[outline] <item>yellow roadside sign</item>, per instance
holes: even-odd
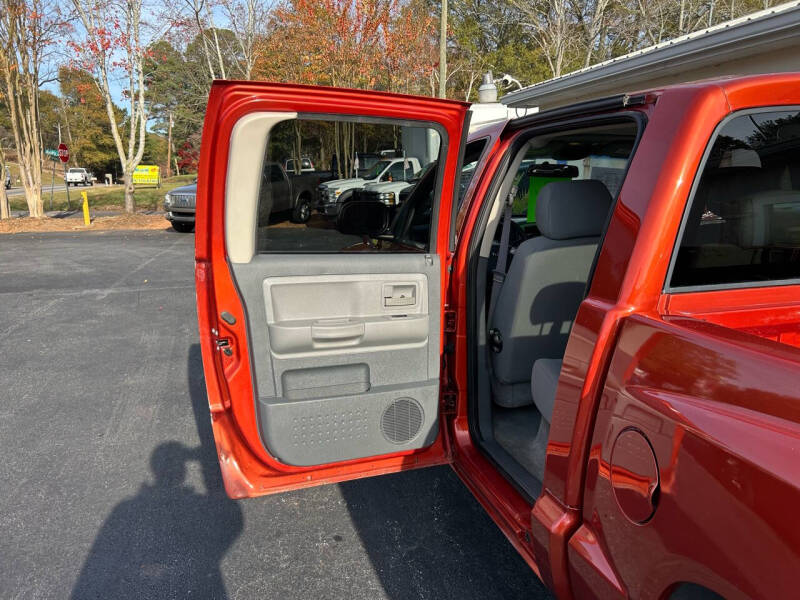
[[[133,174],[133,181],[134,185],[153,185],[159,187],[161,183],[160,176],[160,168],[155,165],[138,165]]]

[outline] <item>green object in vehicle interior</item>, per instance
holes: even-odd
[[[575,165],[561,164],[546,163],[531,165],[527,173],[529,177],[528,194],[527,223],[536,223],[536,204],[538,195],[541,189],[549,183],[571,179],[578,176],[578,169]]]

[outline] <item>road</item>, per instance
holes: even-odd
[[[47,195],[51,194],[51,189],[55,192],[61,192],[65,191],[66,187],[63,182],[63,177],[61,182],[59,182],[58,177],[55,184],[47,183],[42,185],[42,192],[46,204],[47,200]],[[16,186],[8,189],[6,193],[10,197],[20,196],[24,195],[24,189],[20,186]],[[70,190],[75,189],[71,187]]]
[[[42,194],[45,206],[47,206],[51,190],[56,193],[66,191],[66,187],[63,182],[63,175],[60,183],[57,175],[56,184],[51,184],[47,178],[43,178],[46,180],[43,184],[42,189]],[[16,186],[6,191],[6,192],[9,197],[24,196],[24,189],[20,186]],[[79,198],[81,191],[88,188],[85,186],[69,186],[71,197],[74,192],[74,198]],[[103,184],[94,184],[98,186]],[[114,186],[118,188],[122,186]]]
[[[448,467],[427,469],[242,501],[230,501],[222,489],[209,419],[196,328],[191,236],[162,231],[64,234],[22,234],[0,237],[0,333],[3,341],[0,386],[0,598],[227,598],[480,599],[549,598],[539,581]]]

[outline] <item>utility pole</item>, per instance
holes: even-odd
[[[439,98],[446,98],[446,89],[447,67],[446,61],[447,27],[448,0],[441,0],[440,32],[439,45],[439,87],[438,94]]]

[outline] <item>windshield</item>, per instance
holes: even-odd
[[[83,171],[83,169],[77,168],[73,168],[69,169],[70,174],[71,173],[82,173]]]
[[[359,176],[365,179],[374,179],[378,177],[384,169],[385,170],[391,163],[391,161],[383,160],[376,163],[369,169]]]

